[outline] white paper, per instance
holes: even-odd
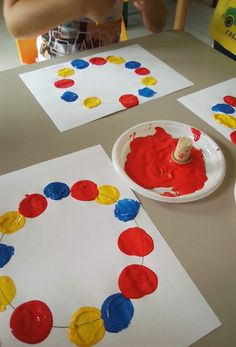
[[[97,66],[90,64],[89,67],[81,70],[76,69],[71,66],[71,60],[65,63],[55,65],[19,75],[60,131],[64,131],[102,117],[124,109],[123,105],[119,101],[119,97],[124,94],[132,94],[137,96],[140,104],[193,85],[193,83],[185,78],[160,60],[138,45],[134,45],[128,47],[104,52],[100,54],[88,56],[82,59],[88,61],[90,58],[99,56],[105,58],[111,55],[122,57],[127,61],[137,61],[141,63],[141,67],[147,67],[150,71],[149,76],[154,76],[157,80],[157,84],[149,87],[157,93],[152,97],[144,97],[139,95],[138,90],[147,87],[140,82],[144,76],[139,76],[132,70],[126,68],[124,63],[120,65],[118,64],[107,63],[101,66]],[[75,74],[69,78],[76,82],[72,87],[64,89],[59,89],[54,86],[54,82],[61,79],[57,74],[58,70],[65,67],[74,69]],[[89,96],[95,96],[101,98],[101,104],[94,108],[88,109],[83,105],[83,101]],[[80,97],[74,102],[69,103],[62,100],[61,95],[66,91],[71,91],[76,93]]]
[[[231,79],[212,86],[191,94],[185,96],[178,99],[179,103],[180,102],[194,113],[199,117],[210,125],[223,135],[231,142],[230,135],[235,129],[228,128],[223,125],[218,123],[212,116],[213,114],[217,114],[217,112],[212,111],[212,107],[217,104],[225,103],[223,97],[228,95],[236,97],[236,77]],[[236,117],[236,112],[231,115]]]
[[[41,300],[50,307],[54,318],[54,325],[67,326],[74,312],[81,306],[94,306],[100,309],[103,302],[109,295],[119,292],[117,281],[121,270],[126,266],[133,263],[142,264],[140,257],[124,255],[117,246],[118,235],[126,229],[137,225],[145,230],[153,239],[155,246],[153,252],[144,258],[144,265],[152,269],[160,279],[158,289],[152,294],[132,301],[134,306],[134,316],[129,327],[119,333],[106,333],[104,339],[97,345],[107,347],[142,346],[181,347],[188,346],[220,325],[219,320],[198,290],[142,207],[135,221],[121,222],[114,215],[114,205],[105,206],[92,201],[84,202],[68,197],[58,201],[48,200],[48,206],[45,212],[36,218],[27,218],[25,227],[16,233],[4,236],[2,242],[15,247],[15,254],[8,264],[1,270],[1,274],[9,275],[16,283],[17,293],[12,303],[14,307],[29,300]],[[98,186],[106,184],[116,186],[120,192],[120,199],[127,198],[137,199],[131,190],[118,178],[108,157],[100,145],[29,167],[0,177],[0,215],[10,210],[17,210],[18,205],[25,194],[42,193],[45,186],[52,181],[64,182],[70,186],[78,180],[85,179],[94,181]],[[0,314],[0,329],[1,347],[16,347],[25,345],[14,338],[9,329],[9,320],[13,310],[8,306],[7,310]],[[50,347],[68,347],[73,345],[68,339],[66,329],[53,329],[48,338],[38,345]]]

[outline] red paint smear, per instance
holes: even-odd
[[[236,131],[233,131],[230,135],[231,142],[234,144],[236,144]]]
[[[134,139],[130,144],[131,152],[127,155],[127,159],[124,167],[125,171],[131,179],[141,186],[148,189],[152,189],[156,187],[171,187],[175,195],[180,195],[193,193],[194,191],[202,189],[207,179],[205,165],[202,151],[192,147],[191,152],[191,162],[187,164],[181,165],[172,161],[171,154],[176,147],[178,140],[167,133],[160,127],[155,127],[156,131],[154,135],[150,135],[145,137],[139,137]]]
[[[192,127],[191,130],[194,136],[194,141],[196,142],[200,139],[201,135],[201,131],[197,129]]]
[[[142,265],[133,264],[124,268],[120,274],[118,281],[119,288],[122,294],[127,298],[133,299],[137,299],[149,294],[153,293],[157,288],[158,284],[158,278],[154,272],[149,268]]]
[[[122,95],[119,99],[120,103],[126,108],[131,108],[138,105],[139,104],[139,100],[138,100],[137,96],[130,94],[124,94],[126,95]]]
[[[73,80],[69,79],[61,79],[63,80],[59,80],[54,83],[55,87],[60,88],[68,88],[74,85],[75,82]]]
[[[10,320],[10,328],[14,336],[19,340],[25,343],[32,344],[39,343],[46,339],[51,331],[53,323],[53,319],[52,314],[50,310],[46,304],[40,301],[30,301],[20,305],[14,310]]]
[[[129,228],[122,232],[119,237],[118,240],[118,246],[121,251],[126,254],[131,256],[134,255],[143,257],[148,255],[149,254],[153,251],[154,247],[153,239],[142,229],[138,227],[132,227],[134,228]]]
[[[103,65],[107,63],[107,60],[105,58],[101,57],[92,57],[94,58],[90,58],[89,61],[91,64],[96,65]]]
[[[236,97],[230,96],[228,95],[223,98],[226,103],[230,105],[235,107],[236,105]]]
[[[146,68],[142,67],[135,69],[135,73],[142,76],[150,74],[150,70]]]
[[[39,194],[29,194],[31,195],[26,195],[26,197],[20,202],[19,207],[18,209],[21,214],[26,217],[33,218],[38,216],[44,212],[44,211],[47,207],[47,200],[43,195]]]
[[[97,186],[94,182],[87,180],[83,180],[76,182],[71,188],[71,196],[76,199],[79,200],[86,201],[90,201],[95,200],[98,195],[98,191]]]
[[[160,193],[160,195],[170,197],[174,197],[178,196],[174,194],[169,192],[162,192],[164,193]]]

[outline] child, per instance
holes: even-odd
[[[123,0],[4,0],[4,15],[7,27],[14,37],[19,38],[26,38],[38,36],[37,44],[39,51],[39,60],[49,59],[55,57],[63,56],[78,51],[101,46],[119,41],[121,29],[121,20],[123,4]],[[147,29],[153,32],[160,32],[163,28],[166,22],[166,9],[161,0],[134,0],[134,5],[138,11],[142,14],[143,22]]]
[[[210,26],[210,31],[209,29],[211,35],[214,40],[214,48],[236,61],[236,0],[219,0],[213,16]]]

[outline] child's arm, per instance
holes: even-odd
[[[116,0],[39,0],[4,0],[3,7],[5,21],[9,31],[11,32],[13,36],[20,38],[33,37],[45,33],[49,30],[59,25],[79,18],[85,16],[97,22],[103,21],[111,12]]]
[[[153,32],[161,32],[164,27],[166,23],[166,19],[167,15],[166,8],[162,1],[163,0],[134,0],[134,5],[138,11],[140,11],[142,15],[143,21],[144,24],[147,29]]]

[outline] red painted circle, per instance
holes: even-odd
[[[59,80],[55,82],[54,81],[54,86],[58,88],[68,88],[74,85],[75,82],[73,80],[69,79],[61,79],[63,80]]]
[[[132,94],[124,94],[126,95],[122,95],[119,99],[120,103],[126,108],[127,108],[127,109],[138,105],[139,104],[139,100],[138,100],[137,96],[136,96]]]
[[[103,65],[107,63],[107,60],[105,58],[101,57],[92,57],[94,58],[90,58],[89,61],[91,64],[96,65]]]
[[[236,144],[236,131],[233,131],[230,135],[231,142],[234,144]]]
[[[158,278],[152,270],[145,266],[141,265],[134,264],[124,268],[120,274],[118,281],[119,288],[121,292],[126,298],[135,299],[140,298],[146,295],[153,293],[157,289],[158,283]]]
[[[30,301],[22,304],[15,309],[10,319],[10,328],[13,335],[19,340],[25,343],[32,344],[36,344],[41,342],[47,338],[51,331],[53,323],[53,319],[52,314],[48,306],[44,303],[40,301]]]
[[[228,95],[223,98],[226,103],[230,105],[235,107],[236,105],[236,97],[230,96]]]
[[[140,67],[140,68],[135,69],[135,73],[142,76],[150,74],[150,70],[144,67]]]
[[[154,247],[153,239],[142,229],[138,227],[132,227],[134,228],[129,228],[122,232],[119,237],[118,240],[118,246],[121,251],[126,254],[131,256],[134,255],[143,257],[148,255],[149,254],[153,251]]]
[[[26,195],[26,197],[20,202],[18,210],[23,216],[31,218],[37,217],[39,215],[44,212],[44,211],[47,207],[47,200],[43,195],[39,194],[29,194],[31,195]]]
[[[76,182],[71,188],[71,196],[76,199],[78,200],[89,201],[96,199],[96,198],[98,195],[98,190],[97,186],[94,182],[87,180],[83,180]]]

